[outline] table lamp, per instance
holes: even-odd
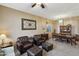
[[[7,37],[5,34],[1,34],[0,37],[0,38],[2,41],[2,46],[4,43],[4,39],[8,38]]]

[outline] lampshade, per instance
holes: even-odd
[[[0,37],[0,39],[6,39],[8,37],[4,34],[1,34]]]

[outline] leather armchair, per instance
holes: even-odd
[[[17,37],[17,41],[16,44],[17,48],[20,52],[20,54],[21,54],[27,51],[27,49],[31,48],[33,46],[33,42],[30,40],[31,39],[27,37],[29,36],[23,36],[18,38]]]

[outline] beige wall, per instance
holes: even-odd
[[[0,6],[0,28],[5,30],[8,31],[9,31],[10,36],[14,39],[18,38],[17,37],[26,35],[27,36],[32,36],[36,34],[44,33],[45,31],[42,30],[42,26],[46,24],[46,21],[47,19],[40,17],[36,16],[26,13],[15,10],[11,9],[6,7]],[[21,18],[31,19],[32,21],[32,19],[35,20],[36,20],[37,24],[37,30],[21,30]],[[54,27],[55,22],[51,20],[48,20],[49,24],[53,25],[53,29]],[[52,29],[52,31],[53,31],[53,30]]]
[[[0,22],[1,24],[2,16],[1,14],[3,13],[1,12],[0,13]],[[0,11],[3,11],[2,10],[1,8]]]

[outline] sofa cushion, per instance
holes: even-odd
[[[24,49],[25,48],[32,46],[33,45],[29,43],[26,45],[24,45]]]

